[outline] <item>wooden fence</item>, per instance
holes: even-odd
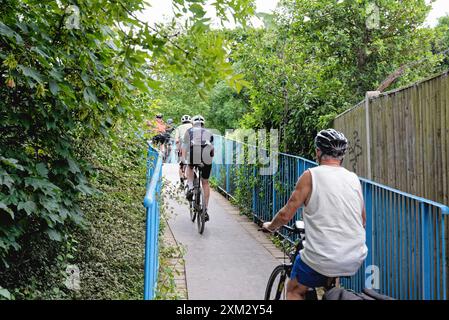
[[[344,163],[345,167],[357,173],[358,175],[409,193],[445,204],[449,204],[449,71],[440,75],[405,88],[380,94],[379,96],[364,101],[337,117],[334,121],[333,127],[345,133],[349,139],[351,146]]]

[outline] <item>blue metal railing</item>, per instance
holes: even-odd
[[[447,249],[447,236],[449,207],[360,178],[364,194],[367,215],[366,240],[369,252],[363,265],[355,276],[341,281],[343,286],[359,291],[366,287],[378,288],[380,292],[398,299],[447,299],[448,278]],[[244,143],[235,141],[219,136],[214,136],[214,145],[216,150],[212,174],[219,186],[224,192],[238,200],[243,207],[250,208],[255,219],[269,221],[287,201],[298,179],[304,171],[318,164],[297,156],[273,152],[272,159],[276,166],[271,175],[260,175],[260,165],[252,161],[250,153],[256,154],[267,151]],[[301,219],[302,209],[298,209],[295,220]]]
[[[159,205],[157,197],[160,193],[161,186],[162,164],[162,156],[149,144],[147,164],[146,185],[146,194],[144,200],[144,206],[146,210],[146,230],[145,251],[144,274],[144,300],[150,300],[154,299],[156,291],[159,265],[158,256],[158,245],[159,223]]]

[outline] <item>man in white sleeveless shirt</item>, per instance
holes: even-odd
[[[287,299],[294,300],[303,300],[308,288],[322,287],[327,285],[329,278],[344,276],[352,276],[357,272],[367,255],[367,248],[365,244],[365,227],[366,217],[361,184],[356,174],[345,169],[341,165],[348,146],[348,141],[342,133],[332,129],[320,131],[315,139],[316,153],[319,166],[308,170],[299,178],[296,187],[287,203],[277,214],[271,222],[264,223],[263,228],[273,232],[290,221],[300,207],[304,205],[303,218],[305,224],[306,238],[304,248],[300,253],[294,263],[287,289]]]

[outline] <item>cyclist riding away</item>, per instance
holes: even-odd
[[[163,120],[163,115],[161,114],[157,114],[156,117],[156,121],[152,124],[148,121],[148,126],[153,125],[153,130],[156,134],[153,138],[153,143],[154,143],[161,146],[161,150],[163,153],[165,152],[164,147],[164,145],[166,141],[166,132],[167,126]]]
[[[202,165],[201,174],[201,182],[204,193],[206,213],[205,214],[205,221],[209,221],[209,217],[207,210],[210,194],[209,178],[211,173],[212,165],[212,159],[214,155],[213,140],[213,136],[208,130],[204,128],[205,122],[204,118],[200,115],[198,115],[192,118],[193,127],[187,130],[184,136],[183,143],[183,156],[187,156],[188,167],[186,169],[186,173],[188,185],[187,200],[192,202],[193,192],[193,184],[194,176],[193,169],[194,165]]]
[[[176,149],[180,166],[179,171],[179,175],[181,183],[181,185],[183,185],[185,180],[186,180],[185,171],[185,162],[182,156],[182,152],[181,149],[184,136],[188,129],[192,128],[192,125],[191,118],[189,115],[185,115],[181,117],[181,125],[176,128],[174,134],[174,138],[176,145]]]
[[[171,134],[175,129],[173,123],[173,118],[172,120],[171,118],[167,120],[167,124],[165,133],[166,132],[168,135],[172,135]]]
[[[341,165],[349,143],[343,134],[333,129],[327,129],[319,132],[315,139],[316,153],[319,166],[308,170],[299,178],[296,187],[286,205],[279,211],[271,222],[264,223],[263,228],[273,232],[290,221],[300,207],[304,205],[303,216],[306,232],[306,240],[303,249],[296,259],[287,288],[287,299],[294,300],[304,300],[308,288],[322,287],[327,286],[333,278],[355,275],[367,255],[367,248],[365,244],[365,225],[366,219],[364,203],[361,185],[357,175],[345,169]]]
[[[166,129],[164,135],[165,135],[164,148],[164,159],[167,160],[170,156],[172,148],[172,136],[173,132],[175,129],[173,121],[171,118],[167,120]]]

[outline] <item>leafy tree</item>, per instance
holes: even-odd
[[[93,190],[89,187],[89,177],[96,169],[87,161],[90,151],[86,142],[100,136],[108,137],[119,121],[142,118],[150,92],[161,85],[155,74],[163,70],[184,75],[200,86],[212,86],[217,79],[232,78],[232,69],[225,59],[220,39],[208,43],[197,35],[209,27],[203,13],[206,0],[177,0],[177,17],[184,13],[190,16],[182,33],[191,33],[192,42],[186,42],[175,22],[167,27],[153,26],[138,19],[135,13],[146,6],[144,0],[72,0],[50,1],[24,0],[0,0],[0,252],[0,260],[6,265],[10,250],[16,250],[31,237],[47,234],[50,239],[60,241],[65,239],[66,226],[71,223],[80,224],[84,218],[79,206],[79,196],[92,194]],[[228,7],[237,21],[244,22],[253,11],[252,0],[217,0],[215,4],[219,17],[227,17]]]
[[[445,70],[449,69],[449,15],[440,18],[437,25],[435,29],[437,36],[435,40],[434,49],[435,53],[439,53],[443,52],[443,57],[440,66],[441,70]]]
[[[241,63],[247,80],[252,84],[249,91],[252,112],[246,115],[241,124],[250,127],[280,128],[283,150],[311,156],[313,149],[313,137],[320,126],[326,126],[332,117],[362,99],[366,91],[375,90],[386,77],[404,65],[418,61],[412,68],[408,68],[394,86],[400,86],[433,73],[438,59],[432,52],[433,30],[422,27],[430,8],[424,0],[401,2],[393,0],[372,1],[364,0],[353,1],[313,0],[283,0],[273,18],[268,19],[265,30],[237,31],[234,37],[236,44],[232,54],[233,60]]]
[[[249,107],[248,102],[249,98],[246,89],[239,93],[224,82],[220,82],[214,87],[209,96],[208,102],[210,110],[207,115],[211,127],[218,130],[224,134],[227,129],[235,129],[239,127],[239,123],[243,115],[248,112]]]
[[[164,114],[164,119],[172,118],[177,123],[179,123],[182,116],[186,114],[192,116],[196,114],[201,114],[205,115],[208,111],[209,107],[204,99],[200,95],[201,89],[193,83],[193,81],[185,77],[167,74],[168,75],[164,75],[164,80],[159,90],[153,92],[153,99],[156,103],[157,106],[150,108]]]

